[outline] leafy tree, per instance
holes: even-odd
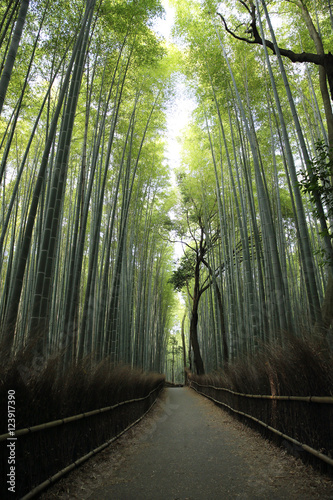
[[[11,76],[18,49],[20,43],[25,22],[29,6],[29,0],[22,0],[20,8],[17,19],[15,25],[11,42],[8,52],[5,64],[1,74],[0,83],[0,114],[1,114],[3,106]]]
[[[179,366],[180,355],[182,354],[183,347],[179,345],[178,346],[178,341],[177,336],[173,334],[169,336],[168,348],[169,347],[167,354],[172,356],[168,359],[170,360],[171,368],[171,381],[174,385],[175,381],[175,375],[177,376],[177,373],[175,374],[175,367]]]
[[[216,281],[217,270],[212,270],[207,260],[208,254],[213,251],[214,246],[219,238],[219,229],[217,223],[216,201],[213,195],[209,198],[201,196],[198,191],[198,180],[181,172],[178,177],[181,194],[181,205],[182,219],[178,219],[175,223],[175,231],[182,239],[186,249],[169,281],[178,292],[186,289],[191,301],[190,326],[190,340],[194,356],[195,371],[199,374],[204,374],[204,365],[198,338],[199,301],[202,296],[207,289],[214,284],[214,288],[218,295],[218,301],[221,324],[221,329],[220,333],[223,339],[225,361],[228,361],[228,349],[224,324],[224,317],[223,306],[220,289]]]

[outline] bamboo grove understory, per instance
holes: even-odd
[[[30,356],[29,369],[36,371],[53,356],[61,355],[63,370],[87,358],[96,365],[107,358],[111,364],[128,364],[148,371],[165,372],[170,380],[187,365],[199,374],[220,369],[243,354],[255,354],[262,344],[284,345],[290,335],[320,337],[328,349],[332,349],[333,289],[333,259],[332,236],[333,202],[332,180],[333,172],[333,57],[329,51],[333,41],[333,7],[330,1],[284,0],[169,1],[175,13],[172,43],[158,34],[155,21],[164,15],[160,0],[20,0],[6,0],[0,4],[0,197],[0,301],[1,349],[5,360],[26,349]],[[196,106],[181,138],[182,152],[174,183],[166,156],[167,136],[167,114],[180,78],[184,80]],[[174,263],[174,241],[183,247],[183,256]]]

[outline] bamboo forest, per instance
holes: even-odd
[[[322,335],[332,347],[333,285],[332,217],[333,73],[332,38],[333,8],[328,0],[242,1],[173,1],[174,16],[173,37],[166,41],[153,26],[158,18],[163,25],[163,7],[161,1],[79,0],[69,3],[61,0],[1,1],[1,79],[0,83],[1,137],[1,294],[0,311],[2,352],[9,358],[30,345],[32,358],[46,359],[61,352],[64,368],[90,355],[95,364],[104,359],[163,373],[176,341],[178,363],[184,346],[192,370],[199,374],[216,370],[245,353],[254,353],[262,343],[285,342],[286,335]],[[176,98],[176,79],[182,77],[195,102],[194,111],[179,137],[182,152],[176,169],[166,159],[168,105]],[[182,250],[181,257],[174,257],[175,241]],[[183,317],[184,344],[179,335]]]
[[[17,428],[24,428],[137,397],[148,397],[163,380],[180,385],[189,377],[225,376],[223,384],[242,393],[285,394],[284,380],[294,378],[289,393],[301,396],[332,396],[333,302],[333,53],[333,2],[329,0],[32,0],[0,0],[0,307],[1,395],[15,393],[25,414],[17,414]],[[256,365],[266,383],[245,387]],[[25,493],[37,483],[32,466]],[[111,402],[102,390],[109,383],[115,395]],[[280,356],[280,365],[274,365],[273,356]],[[40,410],[28,414],[30,405]],[[238,385],[236,371],[245,386]]]

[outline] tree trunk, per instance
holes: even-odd
[[[56,161],[51,182],[49,200],[46,213],[41,245],[39,251],[36,284],[36,288],[34,294],[30,324],[31,336],[34,331],[45,333],[48,328],[52,291],[52,284],[57,245],[61,223],[61,214],[65,191],[68,168],[68,160],[71,147],[71,140],[84,67],[84,62],[90,33],[90,29],[96,0],[87,0],[85,16],[83,22],[81,43],[79,47],[73,70],[73,75],[69,90],[67,103],[64,109],[57,150]],[[36,348],[42,352],[42,340]]]
[[[26,224],[20,237],[21,243],[18,247],[14,259],[14,272],[13,283],[8,301],[8,307],[5,313],[4,324],[3,329],[5,333],[4,346],[6,352],[11,349],[14,339],[16,325],[24,277],[32,242],[32,236],[43,186],[45,182],[51,149],[57,132],[57,127],[59,118],[65,97],[68,91],[71,76],[78,49],[81,43],[84,30],[83,26],[76,42],[69,65],[68,66],[61,90],[60,90],[57,104],[47,138],[36,183],[35,184]]]
[[[197,300],[193,302],[193,306],[190,324],[190,337],[194,355],[194,360],[195,370],[198,375],[202,375],[205,374],[203,361],[201,356],[197,333],[198,315],[198,305],[199,301]]]
[[[200,297],[199,283],[200,273],[200,262],[197,262],[195,269],[195,279],[193,299],[192,311],[190,323],[190,336],[191,344],[193,349],[194,357],[195,370],[198,375],[202,375],[205,373],[204,366],[200,350],[198,339],[197,324],[198,326],[198,309]]]
[[[304,139],[298,119],[297,113],[286,76],[284,71],[282,59],[277,44],[265,2],[265,0],[262,0],[262,2],[269,27],[275,48],[282,75],[284,79],[289,102],[293,116],[298,136],[302,151],[304,162],[309,165],[310,163]],[[332,276],[333,262],[333,251],[326,220],[320,197],[318,193],[314,193],[316,203],[316,207],[319,214],[319,219],[323,235],[323,242],[325,247],[325,251],[329,261],[329,265],[327,266],[328,274]],[[322,312],[319,303],[314,304],[314,309],[313,313],[316,319],[316,324],[325,326],[323,324]],[[321,40],[313,25],[310,33],[316,45],[317,51],[321,49]],[[325,315],[327,310],[330,307],[326,305],[332,303],[332,297],[330,291],[332,287],[328,287],[328,295],[325,299]],[[327,318],[326,323],[332,321],[333,315],[331,315],[331,320]],[[303,5],[302,1],[294,3]],[[309,19],[308,21],[308,28],[311,28]],[[305,8],[302,9],[303,15],[306,11]],[[312,174],[310,169],[309,174],[311,179]]]
[[[323,320],[322,326],[324,330],[324,335],[328,332],[333,321],[333,275],[329,271],[328,276],[327,284],[325,290],[325,295],[324,300],[322,304],[322,322]]]

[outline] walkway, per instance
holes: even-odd
[[[320,499],[333,499],[332,483],[264,440],[254,432],[235,420],[211,402],[187,388],[169,388],[164,399],[148,418],[137,426],[130,436],[114,450],[109,450],[110,456],[92,467],[90,463],[85,464],[85,474],[91,474],[91,482],[83,483],[76,479],[76,494],[61,496],[57,493],[57,498],[75,498],[95,500],[230,500],[236,499],[243,500]]]

